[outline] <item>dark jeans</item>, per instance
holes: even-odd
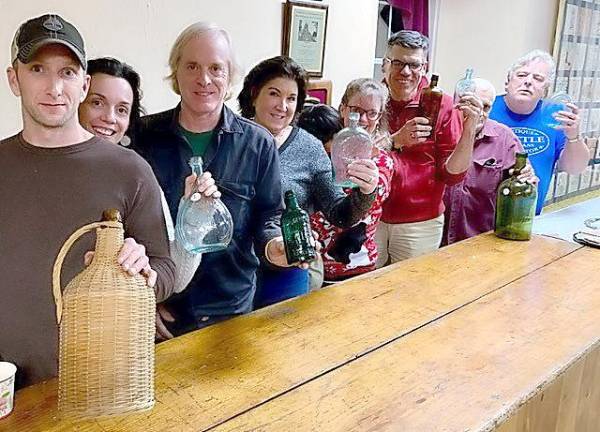
[[[295,297],[302,295],[307,294],[309,290],[309,281],[308,270],[293,267],[282,269],[273,269],[261,268],[258,273],[257,287],[254,299],[254,308],[257,309]]]
[[[237,316],[237,314],[222,315],[204,316],[195,319],[190,313],[184,313],[187,309],[186,305],[180,304],[188,300],[185,297],[175,296],[167,301],[167,307],[174,317],[176,321],[172,322],[163,321],[168,330],[176,337],[220,322],[231,318]]]

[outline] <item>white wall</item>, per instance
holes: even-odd
[[[453,91],[454,84],[464,73],[465,68],[469,66],[474,67],[476,75],[490,80],[499,92],[503,91],[507,68],[519,57],[534,48],[544,49],[552,53],[559,0],[435,0],[440,6],[434,56],[433,69],[441,74],[441,86],[447,91]]]
[[[133,65],[142,74],[145,106],[149,113],[172,107],[178,100],[163,79],[168,72],[166,64],[170,47],[177,35],[186,25],[199,20],[215,21],[231,33],[236,51],[246,71],[262,59],[281,53],[281,13],[283,0],[106,0],[102,2],[83,2],[76,0],[0,0],[0,57],[0,65],[8,66],[10,42],[19,24],[29,18],[49,12],[58,13],[76,25],[85,38],[90,58],[107,55],[115,56]],[[499,90],[503,89],[506,68],[520,55],[533,48],[552,49],[556,16],[559,0],[435,0],[439,5],[439,11],[432,69],[441,73],[441,86],[450,91],[467,66],[474,66],[477,75],[490,79]],[[324,77],[333,80],[333,105],[338,104],[346,84],[353,78],[372,76],[377,20],[377,0],[324,0],[330,6],[324,69]],[[19,131],[21,124],[19,102],[11,93],[4,77],[0,81],[0,138]]]
[[[110,55],[130,63],[142,75],[144,96],[143,103],[148,112],[154,112],[174,106],[178,99],[162,78],[168,73],[167,64],[168,52],[178,33],[190,23],[201,20],[214,21],[229,31],[239,58],[246,71],[262,59],[281,54],[282,0],[106,0],[99,3],[75,0],[0,0],[0,52],[6,53],[0,57],[0,65],[8,66],[12,38],[19,24],[30,18],[50,12],[58,13],[77,27],[85,38],[89,58]],[[324,77],[333,80],[333,103],[338,104],[346,84],[353,78],[371,76],[375,45],[377,3],[369,0],[328,0],[329,12],[324,70]],[[0,137],[5,137],[21,128],[19,101],[11,94],[5,77],[0,86],[0,105],[2,109],[0,120]]]

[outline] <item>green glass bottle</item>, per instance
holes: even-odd
[[[520,181],[517,177],[526,165],[527,161],[527,153],[517,153],[513,174],[499,185],[497,193],[495,220],[495,234],[499,237],[512,240],[529,240],[531,237],[532,226],[535,213],[537,198],[537,189],[534,185]]]
[[[309,216],[307,212],[301,209],[298,205],[297,200],[293,191],[289,190],[285,193],[285,209],[281,217],[281,225],[286,255],[288,264],[292,265],[304,262],[309,262],[315,259],[317,255],[315,247],[315,243],[312,235]]]

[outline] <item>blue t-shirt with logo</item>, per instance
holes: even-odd
[[[536,210],[536,214],[540,214],[547,194],[553,171],[566,142],[566,137],[563,131],[554,129],[551,125],[557,123],[551,115],[563,108],[558,104],[548,107],[540,100],[532,113],[524,115],[514,113],[507,106],[503,95],[496,97],[489,118],[509,126],[519,139],[529,158],[537,176],[540,180],[538,187],[538,198]]]

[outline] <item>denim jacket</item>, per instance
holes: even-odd
[[[187,298],[188,312],[195,317],[243,313],[251,311],[256,282],[256,272],[259,262],[257,256],[262,257],[267,242],[280,234],[279,221],[282,208],[281,180],[278,155],[274,140],[267,130],[233,113],[228,107],[224,106],[214,137],[203,158],[203,169],[211,172],[222,195],[222,200],[231,213],[234,223],[233,239],[226,250],[204,254],[200,266],[184,294]],[[180,106],[171,110],[144,117],[134,147],[150,164],[164,191],[171,214],[175,221],[180,199],[184,191],[184,180],[191,172],[188,162],[192,154],[192,149],[181,132],[178,121]]]

